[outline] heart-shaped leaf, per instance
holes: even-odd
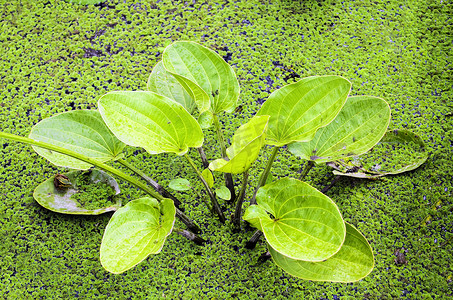
[[[190,96],[196,103],[200,113],[210,109],[215,115],[223,111],[230,112],[234,110],[239,94],[239,85],[233,69],[215,52],[194,42],[183,41],[173,43],[165,49],[162,60],[165,69],[173,75],[186,90]]]
[[[212,172],[208,169],[206,169],[202,171],[202,175],[205,180],[210,188],[212,188],[214,184],[214,178]]]
[[[156,254],[160,252],[168,235],[171,233],[175,219],[176,210],[173,201],[168,199],[163,199],[160,203],[154,198],[145,197],[130,202],[113,214],[105,230],[100,249],[100,258],[102,266],[109,272],[117,274],[121,273],[133,267],[145,259],[151,254]]]
[[[99,109],[103,119],[107,125],[118,138],[125,143],[132,146],[142,147],[151,154],[155,154],[165,152],[172,152],[178,155],[183,155],[187,152],[189,147],[201,147],[203,140],[203,133],[197,121],[179,104],[165,97],[151,92],[139,91],[136,92],[124,91],[118,92],[110,92],[100,98],[99,103]]]
[[[189,181],[187,179],[181,178],[176,178],[178,179],[174,179],[169,182],[169,187],[174,190],[179,191],[184,191],[189,190],[192,188]]]
[[[388,125],[390,121],[390,108],[385,100],[376,97],[366,96],[349,97],[346,103],[335,119],[328,125],[318,130],[315,136],[311,141],[305,142],[298,142],[290,144],[288,148],[291,153],[304,159],[313,161],[319,164],[336,160],[347,157],[359,155],[368,151],[381,140],[387,130]]]
[[[115,211],[122,206],[120,201],[113,202],[112,197],[120,193],[118,185],[114,178],[100,170],[91,170],[87,171],[74,171],[67,173],[57,175],[45,181],[36,187],[34,191],[33,196],[40,205],[47,209],[55,212],[67,214],[90,215],[96,215],[111,211]],[[64,177],[65,184],[59,184],[58,177]]]
[[[76,110],[73,111],[61,113],[45,119],[36,124],[32,129],[30,133],[29,138],[39,141],[48,143],[71,150],[102,162],[116,159],[126,145],[116,138],[105,124],[97,110]],[[90,168],[92,165],[69,156],[38,147],[32,146],[36,152],[57,166],[83,170]]]
[[[181,104],[188,112],[192,114],[196,106],[195,102],[193,100],[181,85],[175,78],[175,77],[165,70],[162,61],[159,61],[154,67],[149,77],[147,84],[147,89],[152,92],[165,96]]]
[[[360,178],[366,178],[370,179],[380,177],[387,175],[393,175],[413,170],[419,167],[427,160],[428,156],[422,139],[418,136],[407,130],[392,130],[387,132],[379,143],[368,152],[359,156],[348,159],[340,160],[327,164],[335,169],[333,172],[335,175],[339,175]]]
[[[346,237],[344,243],[339,252],[334,255],[325,261],[319,262],[314,262],[295,260],[284,256],[270,247],[268,248],[275,263],[285,271],[292,275],[306,280],[319,281],[344,282],[352,282],[360,280],[367,276],[372,270],[374,266],[374,259],[371,247],[361,233],[351,225],[346,223]]]
[[[351,87],[351,83],[347,80],[338,76],[312,76],[283,87],[273,92],[262,106],[256,115],[269,115],[270,117],[266,141],[267,144],[280,147],[293,142],[299,142],[308,141],[312,139],[319,128],[328,125],[337,115],[345,103]]]
[[[346,230],[344,222],[336,204],[328,197],[304,182],[294,179],[284,178],[260,188],[256,196],[257,204],[248,207],[243,219],[255,225],[259,220],[260,226],[255,226],[262,231],[271,247],[285,256],[298,260],[317,261],[325,260],[338,252],[344,242]]]
[[[230,200],[231,198],[231,193],[229,189],[225,186],[221,186],[215,190],[216,195],[220,198],[226,200]]]
[[[260,150],[264,144],[266,135],[266,132],[269,116],[258,116],[253,118],[247,123],[238,128],[238,129],[234,135],[232,145],[226,151],[229,160],[222,159],[218,159],[210,163],[209,168],[214,171],[236,174],[242,173],[248,170],[257,158]]]

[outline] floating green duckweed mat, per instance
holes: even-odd
[[[227,1],[113,0],[94,5],[82,5],[53,0],[0,1],[0,122],[2,131],[27,136],[35,123],[56,113],[78,109],[94,109],[100,96],[113,90],[144,90],[150,73],[166,46],[177,40],[195,41],[214,50],[233,66],[241,85],[240,108],[224,117],[225,135],[231,137],[234,131],[257,111],[270,93],[282,86],[307,76],[332,74],[344,76],[353,83],[352,95],[371,95],[384,98],[393,110],[389,129],[408,129],[424,141],[429,159],[415,171],[376,180],[343,178],[326,193],[336,202],[345,220],[362,232],[373,248],[376,264],[371,274],[361,281],[349,284],[311,282],[293,277],[270,262],[259,263],[258,259],[267,247],[263,241],[252,251],[243,247],[254,231],[243,224],[241,233],[232,233],[230,223],[224,226],[210,216],[203,204],[198,206],[191,190],[178,194],[188,215],[199,223],[208,242],[204,247],[197,246],[181,236],[170,235],[160,254],[150,257],[134,268],[120,275],[110,274],[103,269],[99,260],[99,246],[111,213],[98,216],[72,216],[55,213],[41,207],[33,198],[33,191],[38,184],[66,169],[53,167],[27,146],[2,139],[0,143],[0,298],[6,299],[317,299],[447,299],[453,296],[453,240],[452,162],[453,150],[452,2],[439,0],[392,1],[287,1]],[[127,148],[125,153],[132,162],[165,186],[175,177],[189,178],[200,194],[202,186],[180,158],[173,155],[150,156],[143,151]],[[298,177],[301,161],[283,150],[272,168],[273,178]],[[332,168],[317,165],[305,179],[319,190],[333,181]],[[266,147],[250,175],[252,181],[247,192],[251,194],[270,152]],[[122,204],[146,195],[128,185],[120,182]],[[213,132],[207,132],[205,150],[218,147]],[[228,217],[235,208],[221,201]],[[214,151],[206,151],[209,161],[217,158]],[[223,177],[215,173],[217,181]]]

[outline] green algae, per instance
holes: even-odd
[[[368,181],[345,178],[327,193],[339,206],[345,219],[363,233],[374,249],[376,267],[369,277],[355,284],[317,283],[303,281],[289,276],[270,263],[254,266],[266,246],[260,242],[254,251],[244,249],[244,244],[253,231],[244,227],[245,234],[232,234],[230,228],[210,222],[203,205],[194,208],[195,195],[180,193],[188,214],[205,228],[203,237],[211,241],[206,247],[196,247],[178,235],[171,235],[161,254],[148,259],[136,269],[119,276],[107,274],[99,263],[97,247],[110,216],[64,216],[42,209],[31,196],[36,185],[55,174],[56,170],[26,146],[0,140],[1,173],[0,204],[0,226],[2,234],[0,292],[4,298],[106,298],[235,299],[354,299],[439,299],[451,297],[451,277],[452,245],[449,235],[453,230],[451,191],[453,178],[451,159],[453,120],[448,115],[453,95],[451,87],[451,4],[446,1],[229,1],[176,2],[172,1],[112,1],[98,6],[80,6],[66,3],[39,0],[6,2],[1,11],[0,40],[2,47],[2,67],[0,71],[0,121],[3,130],[25,136],[38,121],[59,112],[94,106],[101,95],[112,90],[145,90],[147,78],[166,45],[176,40],[194,40],[214,49],[222,56],[228,57],[240,80],[242,112],[222,116],[226,138],[255,113],[270,93],[280,86],[309,75],[337,74],[353,80],[353,94],[377,95],[388,101],[392,109],[392,128],[403,128],[413,131],[424,140],[429,158],[420,168],[414,171],[376,181]],[[127,158],[166,187],[172,178],[183,177],[196,182],[195,175],[174,155],[150,156],[140,150],[126,149]],[[297,177],[300,164],[296,158],[282,150],[272,170],[274,178]],[[317,165],[306,180],[321,189],[332,179],[331,169]],[[270,152],[266,147],[250,175],[252,186],[256,183]],[[123,202],[140,197],[141,192],[120,182]],[[218,150],[213,133],[207,130],[206,153],[210,161]],[[396,265],[394,252],[404,246],[408,265]],[[425,227],[420,224],[428,214],[433,216]],[[432,206],[442,199],[441,207],[436,213]],[[101,51],[99,57],[88,57],[95,52],[86,49]],[[222,203],[230,215],[232,208],[226,203]],[[190,153],[200,167],[196,153]]]

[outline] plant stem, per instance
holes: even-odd
[[[206,155],[203,149],[203,147],[199,147],[198,149],[197,147],[197,150],[199,154],[202,161],[203,166],[205,169],[208,168],[209,164],[209,162],[206,157]]]
[[[240,222],[242,211],[242,205],[245,197],[245,193],[248,182],[248,174],[249,176],[248,170],[243,173],[243,180],[241,189],[237,200],[235,212],[232,221],[233,225],[237,227],[240,227]]]
[[[263,172],[261,175],[259,182],[256,188],[253,196],[250,202],[252,205],[256,204],[256,195],[259,188],[264,185],[266,181],[271,168],[272,164],[274,161],[280,147],[274,147],[273,151],[270,158],[269,159],[264,171]]]
[[[256,230],[248,242],[247,241],[245,247],[250,250],[255,248],[256,245],[260,238],[263,234],[260,230]]]
[[[224,138],[222,132],[219,120],[216,114],[213,114],[214,124],[219,142],[221,150],[222,158],[226,160],[230,160],[229,159],[226,153],[226,146]],[[234,184],[232,176],[230,173],[224,173],[225,183],[225,184],[230,191],[231,195],[231,197],[230,201],[234,203],[236,196],[234,188]]]
[[[323,193],[325,193],[333,187],[338,180],[339,180],[341,176],[339,175],[337,175],[328,186],[324,187],[321,191]]]
[[[181,204],[181,202],[164,188],[151,178],[145,174],[145,173],[129,163],[123,159],[118,159],[117,161],[121,164],[129,169],[135,173],[148,183],[160,194],[164,197],[173,200],[178,209]]]
[[[304,169],[299,178],[300,181],[301,179],[301,182],[308,173],[314,165],[314,162],[310,160],[311,161],[307,161],[307,162]]]
[[[42,142],[12,134],[0,132],[0,138],[4,138],[36,146],[67,155],[93,165],[105,171],[117,176],[131,184],[139,188],[154,198],[160,201],[164,199],[160,194],[151,189],[146,185],[134,178],[108,165],[86,156],[70,150],[57,146],[48,143]],[[196,233],[200,232],[201,230],[197,224],[189,218],[181,211],[176,207],[176,214],[179,219],[192,231]]]
[[[221,222],[225,224],[225,218],[223,213],[216,199],[215,195],[210,188],[208,184],[192,160],[188,155],[187,152],[184,156],[195,171],[205,187],[206,190],[210,198],[211,198],[212,206],[214,210],[217,214],[219,217]]]
[[[175,232],[188,239],[192,241],[196,244],[198,245],[202,245],[207,242],[206,241],[206,240],[191,232],[186,230],[174,227],[173,230]]]

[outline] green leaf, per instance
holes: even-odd
[[[274,181],[274,177],[273,177],[272,173],[269,172],[268,177],[267,177],[264,185],[266,185],[270,184]]]
[[[176,178],[178,179],[174,179],[169,182],[169,187],[174,190],[179,191],[184,191],[189,190],[192,188],[189,181],[187,179],[181,178]]]
[[[236,174],[242,173],[248,170],[257,158],[260,150],[264,144],[266,135],[266,132],[269,116],[259,116],[253,118],[247,123],[238,128],[233,137],[232,146],[225,150],[229,159],[228,161],[224,159],[218,159],[210,163],[209,168],[214,171]]]
[[[36,124],[32,129],[29,135],[31,139],[52,144],[70,150],[97,160],[101,162],[105,162],[116,159],[126,145],[118,140],[112,133],[102,120],[101,116],[97,110],[76,110],[73,111],[61,113],[45,119]],[[38,147],[32,146],[36,152],[57,166],[83,170],[90,168],[92,165],[69,156]]]
[[[211,111],[206,111],[202,113],[201,113],[198,118],[198,123],[199,123],[201,128],[204,129],[210,128],[213,124],[214,120],[214,117]]]
[[[203,143],[203,133],[197,121],[179,104],[165,97],[151,92],[140,91],[134,92],[123,91],[119,92],[110,92],[100,98],[99,103],[99,110],[106,124],[119,139],[130,146],[142,147],[151,154],[155,154],[165,152],[172,152],[178,155],[183,155],[187,152],[189,147],[200,147]]]
[[[236,106],[236,103],[239,96],[239,85],[233,69],[215,52],[194,42],[183,41],[173,43],[165,49],[162,59],[165,69],[175,77],[186,90],[191,97],[196,102],[199,112],[202,113],[211,108],[212,113],[217,114],[223,111],[232,112]]]
[[[202,175],[205,180],[210,188],[212,188],[214,184],[214,178],[212,172],[208,169],[206,169],[202,171]]]
[[[37,186],[34,191],[33,196],[38,203],[45,208],[52,211],[65,214],[90,215],[96,215],[111,211],[115,211],[122,206],[120,201],[113,202],[111,199],[114,195],[120,194],[120,190],[115,179],[104,172],[99,170],[90,170],[88,171],[74,171],[67,173],[56,175]],[[63,175],[67,177],[68,185],[62,186],[56,182],[55,177]]]
[[[107,271],[117,274],[121,273],[133,267],[145,259],[151,254],[156,254],[160,252],[168,235],[171,233],[175,219],[176,210],[173,201],[168,199],[163,199],[160,203],[154,198],[145,197],[130,202],[113,214],[105,230],[100,249],[100,260],[102,265]]]
[[[335,169],[333,174],[358,178],[366,178],[371,179],[388,175],[393,175],[413,170],[419,167],[426,161],[428,157],[423,140],[418,136],[407,130],[392,130],[387,132],[379,143],[368,152],[359,156],[348,159],[340,160],[327,164]]]
[[[230,200],[231,198],[231,193],[229,189],[225,186],[221,186],[215,190],[216,195],[220,198],[226,200]]]
[[[317,261],[325,260],[338,252],[344,242],[346,230],[344,222],[338,208],[331,199],[304,182],[295,179],[283,178],[259,189],[256,197],[258,209],[254,204],[248,208],[243,219],[256,225],[256,218],[260,223],[260,227],[271,247],[285,256],[298,260]]]
[[[181,85],[174,77],[174,76],[167,72],[163,66],[162,60],[155,65],[149,77],[147,84],[147,89],[152,92],[165,96],[181,104],[188,112],[192,114],[196,106],[194,101]]]
[[[311,76],[294,83],[283,87],[273,92],[262,106],[256,115],[270,115],[266,143],[280,147],[293,142],[299,142],[308,141],[312,139],[319,128],[328,125],[337,115],[345,103],[351,87],[351,83],[347,80],[338,76]]]
[[[376,97],[366,96],[356,96],[354,97],[349,97],[345,105],[335,119],[328,125],[318,130],[314,138],[308,142],[298,142],[290,144],[288,148],[291,153],[304,159],[313,161],[319,164],[336,160],[347,157],[363,154],[369,150],[381,140],[387,130],[388,125],[390,121],[390,108],[385,100]]]
[[[374,259],[371,247],[361,233],[351,225],[346,223],[346,237],[343,245],[340,251],[325,261],[319,262],[314,262],[295,260],[284,256],[270,247],[268,248],[275,263],[285,271],[292,275],[306,280],[319,281],[342,282],[354,282],[362,279],[372,272],[374,265]]]

